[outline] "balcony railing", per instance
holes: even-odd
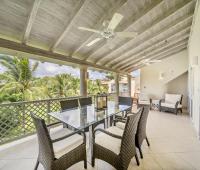
[[[47,124],[49,124],[55,122],[56,120],[49,116],[48,113],[51,112],[58,111],[61,109],[60,106],[60,101],[66,99],[71,99],[80,98],[80,96],[75,97],[62,98],[52,99],[35,101],[21,102],[16,102],[5,104],[0,104],[0,144],[1,144],[17,139],[33,134],[35,131],[35,129],[31,119],[30,114],[32,112],[43,119],[44,119]],[[110,95],[109,93],[109,100],[114,100],[115,93],[111,93]],[[94,101],[94,95],[93,97],[92,95],[93,99]]]

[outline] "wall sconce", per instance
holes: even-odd
[[[164,78],[164,74],[165,73],[161,72],[159,74],[159,80],[163,80]]]

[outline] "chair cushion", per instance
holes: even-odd
[[[165,102],[168,103],[175,104],[176,102],[181,100],[181,95],[177,94],[165,94]]]
[[[77,134],[73,135],[67,138],[53,144],[54,153],[56,158],[59,158],[70,151],[77,147],[83,143],[83,137],[80,135]],[[64,136],[73,132],[73,131],[70,130],[66,128],[64,128],[56,132],[51,134],[51,138],[54,139]]]
[[[120,112],[115,115],[117,117],[124,117],[124,113]]]
[[[98,134],[97,134],[95,138],[95,143],[108,149],[117,154],[121,153],[120,152],[121,144],[121,139],[115,138],[102,132]],[[114,126],[111,127],[105,130],[112,133],[118,135],[122,136],[123,134],[123,130],[120,129]]]
[[[140,100],[139,99],[138,104],[143,105],[150,105],[150,101],[148,100]]]
[[[117,127],[121,129],[124,130],[125,126],[125,123],[121,122],[117,122],[116,124],[116,128]]]
[[[161,106],[171,108],[175,108],[175,104],[169,103],[161,103]],[[182,108],[182,105],[180,104],[178,104],[178,108]]]
[[[149,96],[148,98],[147,94],[143,93],[140,93],[139,96],[139,100],[144,101],[149,101]]]

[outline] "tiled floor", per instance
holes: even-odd
[[[200,142],[197,138],[189,117],[184,115],[175,115],[167,113],[162,113],[154,111],[151,111],[148,120],[147,131],[148,137],[151,145],[149,149],[144,141],[143,145],[144,159],[140,161],[141,165],[138,167],[136,163],[134,158],[131,162],[128,170],[162,170],[160,169],[169,170],[200,170]],[[36,140],[31,140],[15,147],[1,152],[0,155],[0,170],[32,170],[34,166],[37,153],[37,149]],[[88,162],[88,170],[114,170],[111,166],[103,161],[97,160],[95,168],[92,168]],[[83,163],[81,162],[75,165],[70,168],[72,170],[79,170],[83,169]],[[42,166],[38,169],[42,170]]]

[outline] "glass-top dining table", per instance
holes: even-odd
[[[71,127],[76,130],[84,130],[89,128],[89,147],[91,150],[92,152],[92,137],[93,133],[92,130],[92,125],[97,124],[102,121],[105,120],[105,126],[108,127],[110,126],[110,117],[115,117],[115,115],[121,112],[123,112],[131,108],[127,105],[122,105],[112,101],[108,101],[107,106],[108,107],[102,110],[96,110],[95,105],[95,104],[88,105],[81,107],[66,110],[62,111],[54,112],[49,113],[49,115],[53,117],[63,123]]]

